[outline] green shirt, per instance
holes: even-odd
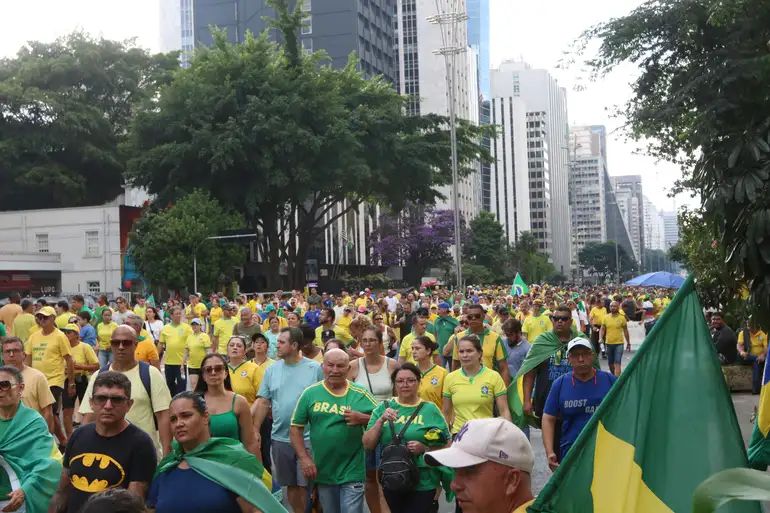
[[[440,410],[434,403],[426,401],[420,401],[424,404],[418,414],[408,427],[405,433],[403,443],[411,441],[418,441],[430,448],[446,446],[450,438],[448,426]],[[367,429],[371,429],[375,423],[382,415],[387,407],[397,410],[399,417],[394,423],[395,430],[398,434],[417,406],[408,406],[400,404],[395,398],[377,405],[371,416]],[[424,460],[424,455],[419,455],[415,460],[420,472],[420,478],[415,490],[420,491],[434,490],[441,485],[441,476],[438,469],[427,465]],[[388,422],[385,422],[382,427],[380,441],[383,446],[390,444],[393,436]]]
[[[434,323],[436,340],[439,350],[442,351],[449,339],[454,334],[454,330],[458,325],[460,321],[448,315],[444,317],[439,316]]]
[[[309,424],[310,439],[313,456],[317,469],[316,483],[324,485],[339,485],[352,482],[364,482],[366,473],[365,456],[362,441],[364,425],[350,426],[346,424],[344,414],[348,409],[369,415],[377,405],[376,400],[364,389],[348,381],[348,386],[344,393],[339,395],[332,393],[322,381],[306,388],[300,397],[292,417],[291,425],[303,427]]]

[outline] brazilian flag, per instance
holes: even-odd
[[[727,468],[746,467],[748,462],[735,413],[694,287],[692,275],[686,281],[582,432],[566,457],[527,512],[532,513],[684,513],[692,510],[693,492],[700,483],[713,474]],[[719,513],[760,513],[760,504],[752,502],[734,502],[719,508]]]
[[[770,368],[766,359],[764,368],[762,386],[759,399],[755,424],[749,446],[748,451],[749,461],[752,468],[765,471],[770,463],[770,419]]]

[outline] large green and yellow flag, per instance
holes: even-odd
[[[749,462],[751,467],[758,470],[766,470],[770,462],[770,366],[766,359],[764,367],[762,383],[755,424],[749,446],[748,451]]]
[[[683,513],[691,511],[694,490],[704,479],[724,469],[747,466],[747,457],[730,396],[690,276],[584,429],[559,467],[528,511],[532,513]],[[719,513],[760,513],[760,504],[734,502],[719,508]]]

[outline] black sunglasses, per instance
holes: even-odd
[[[210,366],[206,366],[201,370],[205,373],[212,374],[216,374],[220,373],[224,371],[225,367],[224,365],[214,365]]]
[[[17,385],[17,383],[14,383],[8,380],[2,380],[4,381],[0,381],[0,391],[7,391]]]
[[[113,406],[122,406],[130,399],[125,396],[119,396],[105,395],[99,394],[101,395],[93,395],[92,399],[95,404],[101,406],[106,405],[107,401],[111,402]]]
[[[554,322],[560,322],[558,321],[566,322],[571,320],[572,319],[571,317],[553,316],[551,317]]]
[[[133,345],[134,341],[129,339],[112,339],[110,342],[112,346],[126,348],[132,347],[130,346]]]

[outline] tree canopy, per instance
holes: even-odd
[[[622,280],[624,274],[636,270],[637,266],[635,260],[629,256],[625,249],[622,245],[617,245],[617,254],[616,251],[616,243],[612,241],[601,243],[591,242],[586,244],[579,252],[579,260],[582,267],[592,274],[596,276],[603,282],[614,278],[618,273],[618,263],[620,267],[620,275]]]
[[[439,196],[436,187],[451,183],[449,132],[446,118],[434,115],[410,117],[404,113],[404,100],[388,82],[378,78],[366,80],[356,68],[353,57],[344,69],[332,69],[322,52],[302,53],[297,44],[302,12],[289,13],[285,0],[275,1],[277,17],[273,24],[282,33],[283,47],[269,41],[266,33],[258,37],[247,35],[243,44],[228,44],[223,33],[215,34],[212,48],[198,50],[188,69],[180,71],[170,85],[162,90],[157,102],[136,117],[129,147],[132,157],[129,168],[130,179],[166,201],[195,186],[210,190],[214,197],[244,213],[248,224],[260,233],[259,245],[268,265],[273,267],[270,279],[278,278],[278,264],[287,262],[290,286],[304,286],[304,266],[310,246],[333,222],[367,202],[378,203],[398,212],[409,202],[429,205]],[[463,177],[470,171],[470,163],[489,157],[479,143],[483,129],[462,122],[458,128],[459,160]]]
[[[0,59],[0,202],[5,210],[101,204],[113,199],[122,192],[124,159],[119,150],[137,105],[153,97],[161,84],[168,82],[179,65],[175,54],[152,55],[128,42],[119,42],[93,38],[81,33],[74,33],[50,43],[29,42],[14,58]]]

